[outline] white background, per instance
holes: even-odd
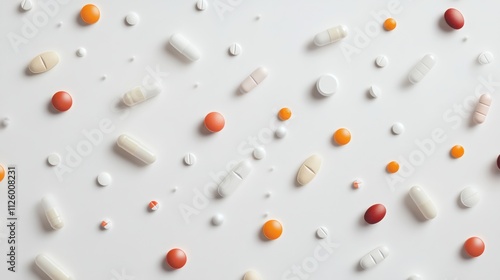
[[[19,166],[17,274],[6,273],[6,263],[0,263],[1,279],[43,279],[33,263],[36,255],[43,252],[57,260],[77,279],[240,279],[246,270],[254,268],[266,279],[298,279],[284,276],[295,265],[310,264],[320,241],[314,236],[318,226],[326,226],[339,247],[307,275],[308,279],[405,279],[414,272],[428,279],[494,279],[499,272],[500,229],[498,225],[499,175],[494,162],[500,151],[500,113],[497,102],[499,83],[486,81],[500,81],[497,64],[479,65],[476,59],[480,51],[489,50],[499,57],[500,38],[497,34],[499,1],[400,1],[396,8],[397,29],[386,33],[372,14],[392,7],[391,1],[235,1],[210,1],[207,11],[197,12],[194,1],[94,1],[101,9],[101,20],[93,26],[82,26],[77,19],[84,1],[68,0],[16,51],[7,38],[13,32],[21,36],[22,27],[43,11],[39,1],[33,10],[25,13],[18,11],[19,0],[0,3],[1,63],[0,118],[9,117],[12,125],[0,130],[0,162]],[[198,214],[184,220],[179,208],[193,206],[193,199],[231,164],[246,157],[252,161],[254,172],[240,189],[227,199],[209,198]],[[96,130],[103,119],[111,120],[113,127],[79,164],[59,180],[53,167],[46,165],[46,157],[54,151],[65,157],[86,139],[82,131]],[[162,95],[129,109],[117,107],[120,97],[156,71],[168,73]],[[116,139],[123,132],[137,137],[157,153],[158,161],[149,166],[139,166],[114,148]],[[486,124],[470,126],[470,110],[460,117],[452,110],[468,101],[475,106],[474,92],[491,92],[494,102]],[[408,197],[408,188],[419,183],[437,203],[438,217],[424,222]],[[67,224],[61,231],[50,231],[40,211],[40,199],[47,194],[53,195]],[[178,31],[199,48],[203,56],[198,62],[186,63],[168,45],[168,38]],[[318,176],[308,186],[296,187],[295,176],[302,161],[315,152],[325,160]],[[46,50],[58,51],[62,61],[51,72],[27,76],[26,67],[33,57]],[[350,35],[342,42],[318,48],[312,46],[314,34],[342,23],[349,27]],[[435,54],[438,63],[419,85],[408,85],[407,74],[427,52]],[[253,91],[244,95],[236,94],[239,83],[260,65],[269,68],[269,77]],[[380,245],[387,245],[392,254],[374,269],[359,271],[359,258]],[[328,98],[320,98],[314,91],[315,81],[326,72],[338,76],[340,91]],[[400,181],[392,186],[384,165],[391,160],[407,159],[413,154],[418,166],[407,166]],[[285,124],[289,132],[285,139],[269,139],[268,132],[279,124],[275,114],[283,105],[291,108],[294,116]],[[169,272],[163,264],[165,255],[174,246],[184,249],[189,260],[183,269]],[[203,117],[210,111],[219,111],[226,117],[226,127],[219,133],[207,135],[202,128]],[[482,191],[482,202],[474,208],[464,209],[456,202],[460,191],[471,184]],[[73,108],[63,114],[50,111],[50,98],[58,90],[67,90],[74,98]],[[481,236],[487,245],[484,254],[475,260],[463,256],[462,245],[469,236]],[[284,224],[284,234],[276,241],[263,241],[259,235],[262,224],[272,217]],[[442,15],[448,7],[457,7],[465,15],[465,27],[457,31],[443,25]],[[384,203],[388,212],[383,222],[368,226],[363,220],[364,211],[373,203]],[[435,129],[442,130],[446,138],[422,158],[415,141],[427,140]],[[342,148],[332,144],[331,134],[342,126],[352,131],[352,141]],[[259,162],[251,158],[251,138],[267,149],[267,157]],[[104,170],[113,176],[112,186],[98,187],[95,177]],[[449,150],[455,143],[465,146],[465,156],[458,160],[450,159]],[[142,18],[137,26],[126,26],[123,18],[133,10]],[[196,153],[198,164],[187,168],[181,161],[186,152]],[[367,98],[367,89],[374,83],[384,91],[379,99]],[[244,52],[233,58],[226,52],[232,42],[240,42]],[[373,62],[380,53],[389,56],[389,66],[379,70]],[[407,127],[404,135],[391,135],[390,126],[398,120]],[[218,228],[209,223],[214,213],[223,213],[227,221]],[[6,213],[6,180],[0,183],[2,218]],[[100,230],[99,222],[108,217],[115,223],[111,231]],[[147,203],[154,198],[162,204],[157,212],[147,212]],[[6,227],[0,227],[1,254],[6,254]],[[362,45],[360,32],[369,27],[375,35]],[[354,178],[361,178],[367,183],[356,191],[350,187]],[[83,59],[74,54],[80,46],[89,52]],[[356,54],[344,55],[341,48],[356,47]]]

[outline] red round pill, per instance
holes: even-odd
[[[52,104],[55,109],[62,112],[66,111],[70,109],[72,105],[72,98],[70,94],[64,91],[59,91],[54,94],[51,101]]]
[[[204,124],[207,129],[211,132],[218,132],[222,130],[224,128],[225,124],[225,120],[222,114],[221,114],[217,112],[209,112],[211,113],[207,114],[204,120]]]
[[[454,29],[461,29],[464,25],[464,18],[461,12],[456,9],[452,8],[449,8],[444,14],[444,18],[447,24]]]
[[[367,209],[364,216],[365,221],[370,224],[375,224],[379,222],[385,217],[386,213],[386,209],[384,205],[380,204],[374,204]]]
[[[464,248],[468,255],[472,257],[476,257],[481,256],[485,249],[485,245],[483,241],[483,240],[478,237],[469,237],[464,244]]]
[[[187,261],[187,257],[184,251],[180,249],[176,248],[174,248],[169,251],[166,256],[166,262],[171,268],[175,269],[179,269],[183,267],[186,263]]]

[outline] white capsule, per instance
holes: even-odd
[[[133,106],[146,100],[156,96],[162,91],[162,87],[158,84],[155,84],[151,85],[146,86],[148,87],[142,86],[138,86],[129,91],[124,94],[122,99],[124,104],[128,106]]]
[[[117,141],[117,145],[125,151],[140,160],[146,164],[153,164],[156,160],[156,155],[140,142],[125,134],[119,136]]]
[[[436,64],[436,58],[431,54],[427,54],[417,63],[410,72],[408,77],[409,81],[413,84],[420,82]]]
[[[325,74],[318,79],[316,83],[316,87],[318,92],[323,96],[327,97],[332,95],[337,92],[339,84],[338,80],[334,75],[330,74]]]
[[[54,200],[50,196],[46,196],[44,197],[43,197],[41,202],[45,213],[45,215],[51,227],[55,230],[61,229],[64,225],[64,223],[60,214],[58,210],[56,209]]]
[[[409,194],[410,196],[422,214],[426,219],[432,219],[436,217],[437,215],[437,210],[435,205],[428,195],[427,195],[421,187],[417,186],[414,186],[410,189]]]
[[[479,190],[473,187],[466,187],[461,191],[460,196],[460,200],[462,204],[466,207],[473,207],[479,203],[481,198],[480,195]]]
[[[388,257],[389,253],[389,249],[385,246],[381,246],[371,251],[360,260],[360,264],[361,268],[366,269],[370,268],[376,265]]]
[[[332,43],[336,42],[346,37],[348,33],[348,31],[347,27],[343,25],[340,25],[326,30],[317,34],[314,39],[314,43],[318,46],[323,46]]]
[[[372,98],[376,98],[380,96],[381,94],[381,89],[378,87],[374,85],[371,85],[369,91],[370,95]]]
[[[387,66],[388,64],[388,59],[385,55],[381,55],[376,58],[375,63],[379,68],[383,68]]]
[[[493,62],[494,58],[493,54],[492,53],[488,51],[483,51],[478,57],[478,62],[483,65],[485,64],[489,64],[489,63]]]
[[[268,75],[268,70],[264,67],[260,67],[255,70],[241,83],[239,88],[242,93],[247,93],[253,89],[263,81]]]
[[[54,280],[70,280],[72,279],[68,273],[57,263],[52,259],[46,255],[44,254],[40,254],[36,256],[35,261],[36,265],[51,279]]]
[[[228,196],[234,192],[250,174],[252,170],[252,166],[248,160],[244,160],[236,165],[219,184],[217,190],[220,196],[224,197]]]
[[[479,101],[477,105],[476,106],[473,116],[474,121],[479,124],[483,123],[486,119],[489,109],[492,103],[492,97],[488,94],[482,94],[479,99]]]
[[[188,40],[182,35],[180,34],[175,34],[170,37],[169,43],[176,49],[176,50],[187,58],[192,61],[196,61],[200,59],[201,58],[201,54],[199,50]]]

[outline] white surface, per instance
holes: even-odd
[[[0,262],[0,279],[43,279],[33,265],[34,257],[43,251],[55,259],[77,279],[120,279],[116,275],[131,275],[138,279],[209,279],[239,280],[248,269],[256,269],[266,280],[282,279],[287,272],[311,258],[320,242],[314,235],[318,225],[328,226],[331,238],[338,244],[310,275],[310,279],[404,279],[416,271],[426,279],[492,279],[497,273],[500,243],[497,205],[500,200],[499,173],[494,163],[500,151],[500,109],[494,102],[486,122],[478,127],[469,125],[477,98],[473,96],[476,89],[498,97],[500,74],[497,62],[480,66],[475,59],[482,50],[500,50],[500,36],[495,37],[500,1],[401,1],[397,14],[391,13],[398,23],[398,29],[387,33],[371,14],[388,9],[389,1],[272,0],[232,1],[239,4],[221,13],[213,2],[203,14],[195,9],[195,1],[96,1],[103,14],[98,24],[82,27],[75,18],[85,2],[69,1],[15,53],[6,36],[10,31],[20,33],[25,22],[42,10],[40,0],[30,12],[18,13],[19,1],[1,1],[0,79],[3,85],[0,113],[12,119],[12,125],[0,131],[0,160],[2,165],[15,164],[19,167],[19,271],[14,278],[5,272],[6,262]],[[98,130],[102,119],[110,119],[114,130],[97,137],[90,153],[59,180],[54,169],[46,164],[47,151],[58,151],[66,162],[69,151],[87,138],[83,132]],[[244,186],[227,199],[201,198],[205,186],[215,186],[214,181],[241,159],[251,160],[255,170]],[[159,153],[156,164],[141,167],[125,157],[115,147],[116,138],[125,132],[139,137]],[[116,106],[123,93],[159,71],[166,93],[130,109]],[[67,225],[57,232],[48,231],[37,210],[41,196],[51,193],[57,197]],[[434,220],[421,222],[407,193],[414,183],[422,185],[439,207],[439,215]],[[303,160],[313,153],[324,155],[323,171],[305,188],[295,187],[296,172]],[[180,31],[203,51],[203,59],[187,64],[168,45],[169,36]],[[62,59],[58,66],[46,73],[30,76],[25,71],[30,59],[46,50],[56,50]],[[312,41],[316,33],[341,23],[349,27],[351,33],[342,41],[316,49]],[[422,82],[409,86],[408,72],[426,53],[433,53],[440,61]],[[342,85],[342,92],[325,100],[314,93],[316,79],[324,73],[335,73]],[[248,95],[236,94],[240,82],[259,65],[266,65],[272,75]],[[359,258],[382,243],[391,248],[391,256],[371,270],[358,271]],[[284,232],[280,239],[265,243],[258,237],[266,212],[283,222]],[[204,115],[213,110],[224,112],[227,122],[223,132],[207,136],[200,131]],[[377,201],[389,209],[383,224],[368,228],[360,222],[365,209]],[[52,114],[48,105],[54,92],[67,89],[74,98],[74,107],[64,114]],[[457,203],[459,191],[467,185],[477,185],[483,195],[481,203],[472,209],[461,209]],[[174,272],[163,269],[164,254],[176,246],[186,251],[189,260],[185,267]],[[461,256],[462,244],[470,235],[483,237],[487,247],[483,255],[473,260]],[[462,10],[466,24],[461,30],[446,31],[441,26],[442,15],[449,6]],[[356,34],[373,24],[381,30],[351,56],[344,56],[340,46],[355,45]],[[407,166],[411,154],[418,160],[419,142],[429,139],[437,128],[445,135],[417,165]],[[294,117],[285,124],[290,133],[282,140],[271,136],[279,123],[275,113],[284,106],[293,108]],[[331,144],[331,136],[337,127],[348,127],[354,136],[348,146],[338,147]],[[104,169],[114,175],[114,188],[101,188],[95,185],[95,175]],[[467,146],[467,153],[459,161],[449,158],[449,150],[455,142]],[[262,162],[251,159],[254,141],[265,147],[269,154]],[[395,119],[412,128],[396,138],[388,130]],[[392,64],[381,72],[372,62],[381,52],[389,56]],[[131,10],[141,15],[141,23],[130,29],[122,19]],[[186,151],[194,151],[200,160],[194,167],[185,167],[181,161]],[[227,55],[227,46],[236,40],[246,49],[238,58]],[[186,222],[178,208],[184,205],[194,207],[193,199],[200,209]],[[226,224],[218,229],[209,224],[215,211],[226,214]],[[372,101],[365,93],[372,83],[383,89],[383,97]],[[0,214],[5,216],[7,180],[0,182]],[[398,174],[388,175],[384,165],[395,158],[402,166]],[[163,201],[161,212],[148,213],[146,205],[153,198]],[[103,217],[113,218],[114,229],[102,232],[98,226]],[[349,186],[359,176],[370,184],[356,191]],[[6,254],[6,229],[2,220],[0,252]],[[73,53],[81,45],[89,50],[84,60]],[[453,110],[465,105],[469,109],[461,115]],[[272,189],[273,199],[265,199],[264,192]],[[109,79],[99,80],[105,72]]]

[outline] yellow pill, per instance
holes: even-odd
[[[463,146],[459,145],[456,145],[451,148],[450,153],[453,158],[459,158],[463,156],[464,154],[464,150]]]
[[[387,172],[392,173],[396,173],[399,169],[399,163],[395,161],[392,161],[388,163],[386,167]]]
[[[393,18],[389,18],[385,20],[383,25],[385,30],[390,31],[394,30],[395,29],[397,24],[395,20]]]
[[[280,120],[285,121],[291,118],[292,113],[290,109],[286,107],[283,108],[282,107],[278,113],[278,116]]]
[[[351,134],[349,130],[345,128],[340,128],[334,133],[333,137],[335,142],[339,145],[345,145],[349,143],[351,139]]]

